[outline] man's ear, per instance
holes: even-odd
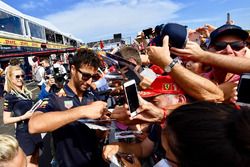
[[[74,72],[75,74],[76,68],[74,65],[71,65],[70,68],[71,72]]]
[[[70,75],[72,76],[76,75],[77,71],[75,66],[73,65],[71,65],[70,68]]]
[[[187,102],[186,99],[186,97],[184,95],[180,94],[178,96],[178,102],[179,104],[183,104]]]

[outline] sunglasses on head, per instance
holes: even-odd
[[[83,72],[78,69],[77,71],[81,74],[82,78],[82,80],[87,81],[88,81],[91,77],[93,82],[94,82],[98,80],[99,80],[100,76],[99,74],[95,74],[91,75],[93,74]]]
[[[16,77],[15,75],[16,79],[24,78],[24,75],[16,75]]]
[[[213,46],[214,46],[215,50],[218,51],[224,50],[227,46],[227,45],[231,45],[230,46],[233,50],[238,51],[242,49],[246,46],[245,42],[241,41],[236,41],[234,42],[215,42]]]

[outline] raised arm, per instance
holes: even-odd
[[[220,101],[223,101],[223,93],[219,88],[219,87],[212,82],[207,79],[200,76],[192,72],[185,68],[180,64],[177,63],[172,69],[170,73],[169,73],[176,83],[189,95],[193,97],[198,100]],[[165,36],[163,42],[163,47],[156,47],[154,46],[148,47],[148,52],[150,60],[153,63],[160,66],[162,68],[170,64],[173,60],[170,56],[170,53],[168,43],[168,36]]]
[[[32,112],[31,111],[27,111],[25,114],[20,116],[14,117],[11,116],[11,112],[3,112],[3,123],[5,124],[9,124],[16,123],[20,121],[23,121],[30,118],[32,116]]]
[[[107,104],[104,102],[100,101],[96,101],[88,105],[76,107],[68,110],[62,111],[48,112],[44,113],[38,111],[34,113],[30,119],[29,124],[29,132],[31,133],[35,133],[50,132],[55,130],[65,125],[75,121],[81,118],[85,118],[96,119],[100,118],[102,116]]]
[[[4,100],[3,113],[3,124],[9,124],[16,123],[20,121],[23,121],[30,118],[31,117],[33,112],[31,111],[25,111],[27,112],[22,115],[18,116],[12,116],[13,109],[14,108],[9,105],[10,103],[8,99],[8,98]]]
[[[196,61],[213,66],[213,67],[217,67],[225,69],[226,71],[238,74],[245,72],[250,72],[250,53],[249,49],[245,47],[241,52],[245,52],[244,55],[246,56],[242,57],[236,57],[224,55],[202,50],[199,45],[194,42],[188,41],[185,49],[171,48],[171,53],[172,53],[185,59],[188,59]],[[236,53],[235,53],[237,56],[237,51]]]

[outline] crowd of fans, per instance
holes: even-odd
[[[32,67],[33,78],[40,90],[38,98],[44,101],[35,111],[30,110],[36,101],[32,99],[31,93],[25,86],[23,69],[17,64],[11,64],[5,71],[3,122],[6,124],[15,123],[17,143],[11,136],[0,136],[0,154],[4,156],[6,151],[10,157],[0,156],[0,165],[7,166],[15,161],[17,155],[25,153],[26,161],[19,161],[20,166],[38,166],[39,157],[38,152],[42,145],[41,133],[52,133],[51,149],[53,153],[53,166],[66,167],[88,166],[93,167],[104,167],[113,164],[124,166],[146,166],[197,167],[223,166],[232,167],[250,167],[250,111],[248,107],[237,105],[237,87],[242,73],[250,72],[250,53],[246,42],[249,37],[248,33],[239,26],[229,23],[217,28],[207,24],[192,31],[183,25],[168,23],[139,33],[131,46],[122,46],[110,52],[96,51],[88,48],[78,49],[76,53],[69,56],[69,66],[67,70],[57,59],[52,62],[47,58],[30,58],[29,62]],[[137,115],[132,117],[126,99],[123,86],[124,82],[134,79],[138,88],[139,106],[136,111]],[[134,136],[114,141],[114,133],[110,133],[114,130],[136,132]],[[88,125],[89,122],[108,127],[106,130]]]

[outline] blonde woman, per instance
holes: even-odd
[[[38,166],[38,145],[41,141],[41,137],[40,134],[33,135],[29,134],[28,129],[28,123],[29,119],[32,115],[32,112],[30,110],[33,104],[31,93],[32,92],[28,91],[24,83],[24,73],[22,69],[18,66],[10,66],[7,72],[6,77],[6,90],[7,92],[5,96],[3,115],[3,120],[4,124],[16,123],[16,137],[20,146],[23,150],[26,156],[27,160],[28,167],[34,167]]]
[[[10,135],[0,134],[0,166],[3,167],[26,167],[27,165],[26,158],[24,153],[20,147],[16,139]]]

